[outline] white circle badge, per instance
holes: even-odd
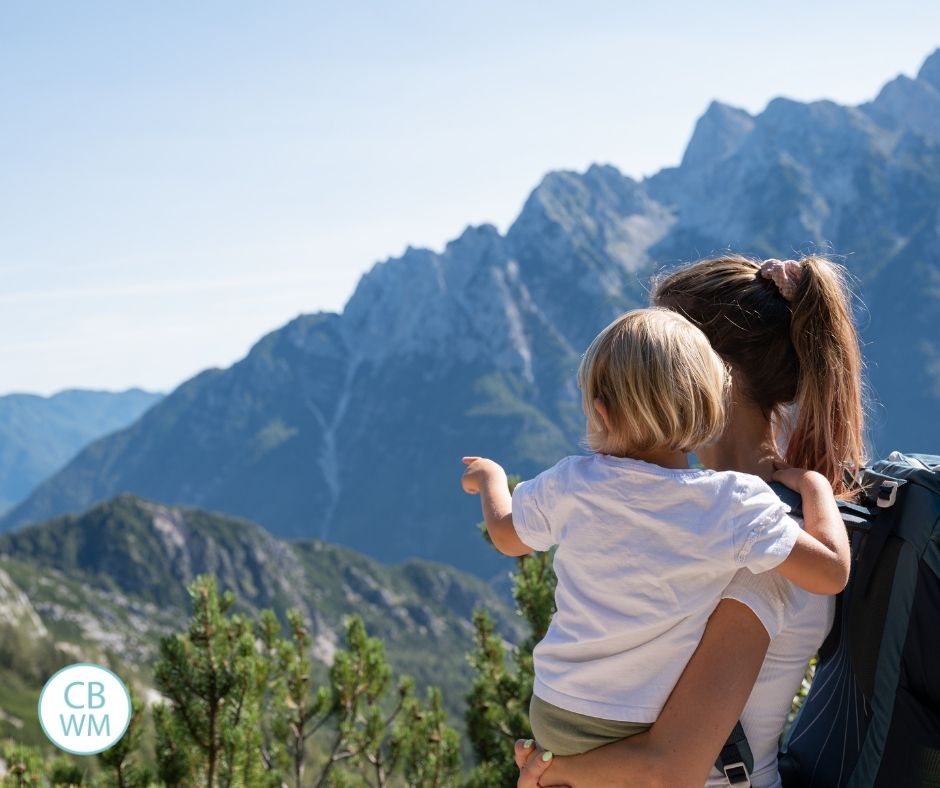
[[[40,694],[38,706],[40,724],[47,737],[59,748],[73,754],[88,755],[99,753],[113,746],[125,734],[131,715],[131,699],[125,684],[110,670],[94,663],[76,663],[60,669],[47,681]]]

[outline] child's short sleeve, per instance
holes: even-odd
[[[749,480],[739,485],[734,494],[738,501],[738,508],[734,516],[734,560],[736,565],[756,573],[771,570],[784,561],[793,549],[801,529],[799,523],[789,515],[789,509],[766,483],[756,477],[745,477]]]
[[[732,580],[722,593],[722,599],[734,599],[749,608],[760,621],[766,630],[771,640],[778,636],[786,624],[788,610],[792,609],[794,605],[795,586],[777,572],[764,572],[757,574],[742,569],[737,572]]]
[[[556,465],[528,481],[517,483],[512,495],[512,511],[513,525],[520,540],[535,551],[546,551],[558,542],[556,529],[552,516],[557,496],[559,466]]]

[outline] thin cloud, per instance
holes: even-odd
[[[0,293],[0,303],[24,303],[82,298],[99,298],[129,296],[174,295],[227,289],[234,290],[276,284],[295,284],[323,282],[326,277],[321,273],[284,274],[247,276],[194,280],[180,280],[168,282],[72,288],[48,290],[34,290]]]

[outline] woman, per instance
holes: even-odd
[[[840,267],[820,257],[760,263],[741,256],[726,256],[694,264],[663,277],[654,287],[653,303],[677,310],[699,326],[731,368],[734,383],[731,417],[723,438],[697,455],[706,467],[749,472],[770,481],[782,442],[786,447],[782,459],[786,464],[817,470],[829,479],[837,496],[852,497],[844,472],[863,463],[862,432],[861,359],[844,277]],[[805,593],[774,573],[753,576],[745,570],[736,576],[710,619],[701,642],[654,726],[647,732],[571,758],[556,758],[517,741],[516,762],[523,766],[518,785],[523,788],[539,785],[602,786],[719,786],[729,784],[712,766],[736,720],[741,719],[754,756],[753,786],[780,786],[776,765],[777,742],[805,668],[831,627],[834,599]]]

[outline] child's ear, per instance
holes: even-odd
[[[611,430],[608,412],[606,405],[599,399],[595,398],[593,401],[594,409],[601,418],[606,430],[610,432]]]

